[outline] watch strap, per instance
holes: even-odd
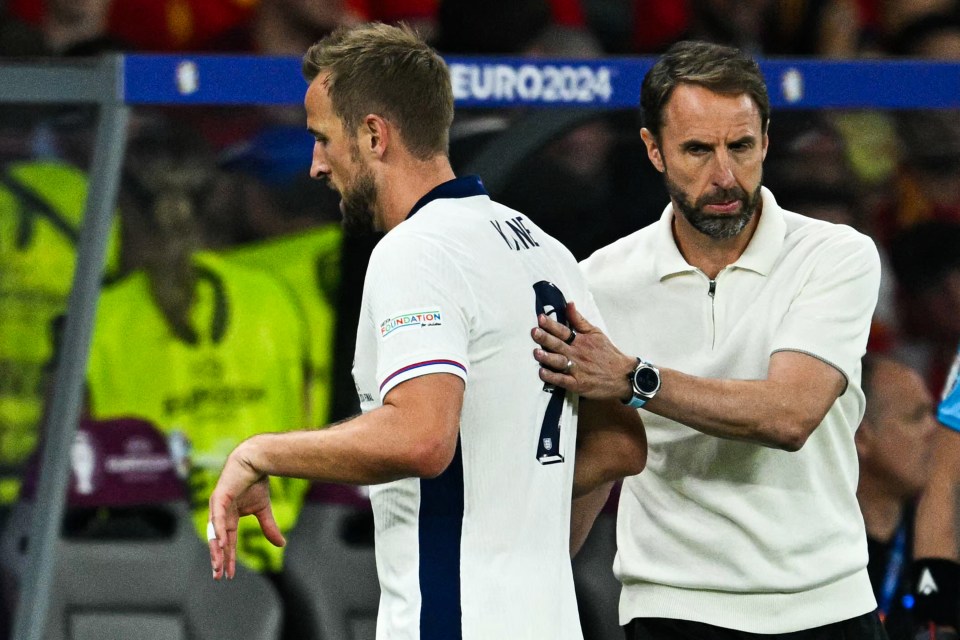
[[[623,403],[633,408],[641,408],[647,403],[647,399],[636,395],[631,392],[631,398],[627,402]]]

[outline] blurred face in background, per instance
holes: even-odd
[[[765,15],[772,3],[772,0],[695,0],[693,4],[694,12],[700,19],[710,23],[716,23],[724,27],[734,34],[744,34],[752,36],[758,34],[763,25]]]
[[[927,479],[931,463],[933,438],[938,426],[934,413],[933,401],[921,376],[911,368],[891,360],[881,359],[875,365],[872,378],[867,389],[867,413],[856,435],[857,448],[860,455],[862,473],[869,474],[882,485],[887,493],[906,499],[916,495],[923,487]]]
[[[113,0],[47,0],[46,5],[50,18],[55,21],[66,25],[92,22],[105,23]]]
[[[302,29],[319,33],[326,33],[332,31],[339,26],[353,25],[359,22],[358,18],[350,9],[345,0],[274,0],[275,4],[283,12],[290,23],[299,25]]]
[[[930,59],[945,60],[960,60],[960,30],[945,30],[929,37],[927,42],[918,47],[916,53],[921,57]]]

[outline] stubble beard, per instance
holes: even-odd
[[[344,188],[341,194],[341,202],[340,206],[343,219],[342,224],[345,231],[352,234],[365,235],[378,230],[374,212],[378,197],[378,191],[372,172],[361,161],[359,147],[355,145],[351,152],[352,158],[359,168],[353,185]]]
[[[707,195],[692,203],[688,199],[680,187],[670,179],[669,175],[665,170],[664,177],[667,190],[675,206],[694,229],[710,238],[719,240],[733,238],[744,230],[758,210],[761,199],[761,183],[759,183],[753,193],[748,195],[741,187],[719,190]],[[736,214],[709,214],[704,211],[705,206],[724,203],[736,200],[741,203],[741,212]]]
[[[346,232],[356,234],[368,234],[378,230],[375,219],[374,210],[378,195],[376,186],[372,176],[369,172],[363,171],[358,175],[355,183],[349,190],[345,189],[341,195],[342,226]]]

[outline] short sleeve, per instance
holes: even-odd
[[[433,373],[451,373],[467,381],[468,351],[470,328],[476,315],[471,309],[473,297],[461,270],[449,254],[435,239],[394,231],[383,239],[372,255],[365,285],[367,317],[376,335],[376,375],[381,401],[398,384],[416,377]]]
[[[834,366],[849,380],[857,368],[865,351],[872,316],[877,302],[880,278],[880,264],[878,251],[872,241],[864,235],[849,230],[842,234],[830,239],[816,258],[816,263],[791,304],[774,338],[772,352],[789,350],[807,353]]]
[[[938,418],[940,422],[946,426],[955,430],[960,431],[960,346],[959,348],[952,367],[947,379],[943,395],[938,411]]]

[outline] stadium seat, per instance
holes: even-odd
[[[613,564],[616,553],[616,512],[619,495],[619,485],[617,485],[600,514],[580,551],[573,560],[573,573],[584,640],[622,640],[623,632],[618,623],[618,607],[620,591],[620,583],[613,573]]]
[[[319,640],[374,640],[380,592],[373,543],[373,516],[368,498],[356,487],[316,483],[309,491],[296,525],[289,535],[281,581],[285,602],[295,616],[288,621],[288,638]]]
[[[71,450],[72,474],[63,528],[56,544],[56,559],[44,640],[223,640],[239,638],[246,640],[279,640],[283,610],[277,593],[267,578],[238,567],[237,577],[227,585],[213,582],[207,548],[194,531],[183,483],[176,472],[165,438],[148,423],[139,420],[123,419],[81,424]],[[0,539],[0,569],[18,583],[26,569],[36,472],[25,478],[23,496],[13,509]]]

